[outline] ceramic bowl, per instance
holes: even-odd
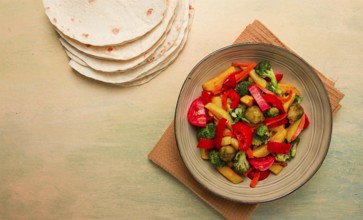
[[[222,48],[208,55],[193,68],[187,77],[181,89],[176,107],[174,125],[177,145],[182,159],[190,173],[200,184],[219,196],[232,200],[245,203],[257,203],[275,200],[283,197],[297,190],[313,177],[323,163],[329,148],[332,131],[332,113],[329,98],[322,81],[310,65],[301,58],[285,49],[267,44],[237,44]],[[270,175],[267,179],[260,181],[254,189],[249,186],[250,180],[246,178],[241,184],[233,184],[224,177],[207,161],[200,158],[200,149],[197,149],[196,128],[190,125],[187,119],[187,112],[191,102],[201,94],[203,83],[217,75],[227,68],[233,61],[258,62],[262,60],[269,60],[274,70],[284,73],[283,82],[293,83],[299,89],[303,98],[302,105],[310,121],[310,126],[300,134],[301,141],[298,146],[297,155],[279,175]]]

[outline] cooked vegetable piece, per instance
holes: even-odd
[[[270,139],[270,141],[281,143],[283,143],[285,140],[287,135],[287,131],[289,131],[283,127],[283,128],[280,129],[273,135],[272,136]]]
[[[272,156],[271,155],[261,158],[257,158],[249,159],[250,164],[256,169],[262,171],[268,170],[273,164],[275,160],[276,159]]]
[[[245,115],[246,119],[251,123],[253,124],[257,124],[263,122],[265,118],[264,117],[263,113],[258,106],[254,105],[252,106],[247,108]]]
[[[250,107],[254,104],[254,98],[252,96],[248,95],[243,95],[245,96],[241,97],[240,101],[247,106]]]
[[[266,88],[268,84],[268,82],[263,78],[254,71],[256,70],[252,70],[249,74],[249,75],[254,82],[261,87]]]
[[[271,152],[279,154],[287,154],[289,153],[292,146],[292,144],[283,143],[279,142],[269,141],[267,143],[267,148],[269,152]]]
[[[224,131],[226,128],[228,122],[227,121],[225,118],[221,118],[218,122],[217,126],[216,127],[215,135],[214,140],[214,145],[218,150],[221,146],[221,145],[223,137]]]
[[[211,113],[220,120],[221,119],[223,118],[227,120],[228,124],[228,127],[230,127],[233,120],[232,119],[229,113],[223,109],[217,106],[216,104],[212,103],[207,103],[209,104],[205,105],[205,108],[209,110],[210,112]]]
[[[193,125],[199,127],[205,127],[207,122],[207,117],[203,102],[200,98],[196,98],[192,103],[189,108],[188,113],[188,121]]]
[[[298,120],[296,121],[288,127],[288,129],[286,137],[288,143],[294,141],[304,128],[305,121],[305,117],[306,116],[302,117]]]
[[[258,126],[253,135],[252,145],[257,146],[261,145],[266,143],[269,137],[268,133],[268,129],[267,126],[263,125]]]
[[[262,95],[261,91],[260,90],[255,84],[251,84],[249,88],[249,91],[255,100],[255,101],[259,107],[263,112],[269,109],[270,107],[270,106],[265,100]]]
[[[252,132],[249,126],[248,126],[242,122],[238,122],[234,124],[233,123],[232,128],[233,132],[235,136],[238,141],[239,149],[241,150],[245,150],[249,148],[250,148],[252,141]]]
[[[273,164],[269,169],[270,171],[276,175],[280,173],[283,169],[284,167],[279,164]]]
[[[296,156],[297,148],[298,145],[300,141],[300,138],[298,137],[291,143],[292,145],[292,147],[289,153],[290,158],[294,158]]]
[[[276,154],[275,159],[276,161],[281,162],[285,162],[290,159],[290,158],[289,154]]]
[[[270,105],[277,108],[279,111],[284,113],[285,112],[282,101],[274,94],[265,94],[264,97],[265,101]]]
[[[300,95],[300,92],[294,85],[286,83],[278,83],[279,89],[280,87],[283,93],[289,93],[287,92],[291,91],[297,95],[301,96]]]
[[[250,166],[250,165],[246,157],[246,152],[244,151],[238,151],[235,156],[234,159],[233,168],[237,173],[242,174],[246,173],[249,170]]]
[[[202,138],[200,138],[198,142],[197,147],[198,148],[209,150],[213,149],[214,147],[214,140],[210,139]]]
[[[236,149],[230,145],[225,145],[227,146],[222,146],[219,150],[219,154],[221,159],[227,162],[232,161],[235,156],[236,152]]]
[[[248,88],[251,84],[251,82],[249,81],[242,81],[240,82],[239,82],[235,88],[235,91],[242,97],[248,94],[249,93]]]
[[[201,148],[200,151],[201,158],[205,160],[209,160],[209,154],[208,156],[209,152],[209,151],[205,149]]]
[[[209,139],[213,139],[215,135],[216,127],[214,123],[209,123],[204,127],[202,127],[197,130],[197,139],[200,140],[202,138]]]
[[[300,104],[296,103],[295,103],[291,105],[288,110],[287,115],[288,113],[287,117],[289,121],[289,123],[293,123],[302,117],[304,113],[304,109],[303,108]]]
[[[270,154],[270,153],[267,148],[267,145],[265,144],[254,148],[253,151],[253,156],[257,158],[265,157],[266,156]]]
[[[279,109],[275,107],[272,107],[266,111],[264,115],[266,116],[264,117],[271,118],[272,118],[276,116],[280,113]]]
[[[211,150],[208,155],[211,163],[214,167],[222,167],[226,165],[226,162],[221,159],[218,151],[216,150]]]
[[[294,101],[295,97],[296,97],[296,93],[294,92],[291,93],[291,98],[287,101],[283,103],[284,111],[284,112],[288,112],[289,107],[291,106]]]
[[[269,61],[265,60],[264,60],[260,62],[259,62],[255,68],[256,73],[263,78],[269,78],[270,80],[267,87],[269,90],[281,96],[282,95],[282,91],[279,87],[276,78],[275,74]]]
[[[210,91],[214,94],[217,94],[221,92],[222,91],[223,83],[226,78],[237,70],[234,66],[231,66],[229,67],[221,73],[203,84],[202,87],[205,90]]]
[[[203,103],[203,104],[207,105],[206,104],[212,101],[213,96],[212,92],[204,90],[201,92],[201,96],[200,97]]]
[[[232,170],[229,166],[223,166],[221,167],[217,167],[217,170],[225,177],[233,183],[236,184],[241,183],[243,180],[243,178]]]

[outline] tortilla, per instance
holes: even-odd
[[[180,32],[179,28],[183,27],[183,23],[185,23],[188,19],[187,15],[188,5],[182,5],[182,2],[180,2],[181,5],[177,8],[175,19],[172,25],[170,30],[165,37],[166,37],[162,44],[158,46],[151,56],[140,56],[134,59],[126,61],[122,60],[119,61],[113,60],[100,59],[95,57],[90,56],[79,51],[68,44],[62,39],[60,40],[64,48],[79,58],[91,68],[99,71],[106,72],[126,71],[136,67],[152,60],[156,59],[172,47],[178,36]]]
[[[129,60],[134,59],[137,57],[146,57],[155,51],[158,46],[163,43],[162,39],[166,39],[165,38],[166,33],[170,30],[172,22],[174,21],[176,10],[178,4],[178,0],[168,0],[167,7],[164,18],[158,26],[148,33],[135,41],[130,42],[126,44],[121,45],[107,46],[100,46],[86,45],[76,41],[60,33],[61,37],[65,40],[72,46],[82,52],[89,55],[99,58],[119,60]]]
[[[175,60],[183,48],[187,40],[189,28],[192,22],[192,17],[193,16],[189,17],[189,1],[183,0],[181,2],[186,9],[182,15],[187,17],[186,20],[181,27],[177,27],[174,31],[180,31],[178,37],[173,45],[169,50],[164,53],[158,55],[154,60],[149,63],[126,72],[113,72],[107,73],[99,71],[93,70],[93,69],[79,64],[71,59],[69,65],[79,73],[87,77],[103,82],[116,84],[122,86],[131,86],[140,85],[149,81],[157,75],[171,63]]]
[[[124,44],[137,39],[145,35],[159,25],[163,19],[166,11],[167,4],[167,0],[154,0],[150,1],[140,0],[75,0],[43,0],[45,11],[50,21],[60,32],[68,37],[80,42],[86,45],[101,46],[117,45]]]

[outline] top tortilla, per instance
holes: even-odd
[[[147,57],[149,55],[155,51],[158,46],[163,43],[163,40],[170,29],[175,18],[176,11],[178,7],[178,0],[167,0],[167,8],[164,15],[164,18],[159,25],[149,32],[136,40],[126,44],[109,46],[98,46],[86,45],[79,42],[68,37],[63,34],[58,30],[57,31],[65,41],[72,46],[80,51],[93,57],[116,60],[123,60],[127,61],[136,59],[144,61]]]
[[[97,46],[118,45],[132,41],[144,35],[160,24],[164,16],[167,4],[165,0],[76,0],[43,0],[46,13],[51,23],[60,31],[65,35],[84,44]]]

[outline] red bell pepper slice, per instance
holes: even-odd
[[[207,117],[203,102],[201,98],[199,97],[192,102],[189,108],[187,115],[189,123],[195,126],[200,127],[205,127],[207,123]]]
[[[273,94],[265,94],[264,97],[265,101],[271,105],[277,108],[281,112],[285,113],[285,112],[282,101],[275,95]]]
[[[233,89],[229,89],[223,93],[222,94],[222,106],[224,110],[227,110],[227,106],[228,98],[232,101],[229,104],[230,108],[237,108],[239,104],[240,98],[239,94]]]
[[[223,137],[224,131],[226,128],[228,122],[227,119],[223,118],[221,118],[218,122],[216,128],[215,136],[214,140],[214,144],[217,149],[219,149],[221,146],[222,139]]]
[[[283,77],[283,73],[279,72],[274,71],[276,72],[274,72],[277,82],[280,82],[281,81]]]
[[[199,142],[198,140],[197,148],[201,148],[203,149],[210,150],[214,148],[214,140],[212,139],[200,138]]]
[[[286,118],[287,116],[287,114],[285,113],[283,114],[281,114],[277,116],[271,118],[267,118],[264,120],[264,124],[267,126],[271,125],[272,124],[276,123]]]
[[[281,125],[286,125],[288,123],[288,119],[286,118],[283,119],[274,123],[270,124],[267,126],[269,130],[270,129],[277,127]]]
[[[251,179],[250,186],[251,188],[255,188],[259,181],[261,181],[265,179],[270,175],[270,171],[269,170],[263,171],[257,170],[256,169],[252,170],[248,175],[248,179],[249,178]]]
[[[254,173],[252,180],[250,183],[250,187],[253,188],[255,188],[258,182],[259,182],[260,176],[261,175],[259,170],[256,170]]]
[[[272,152],[280,154],[288,154],[292,146],[292,144],[282,143],[272,141],[268,141],[267,144],[267,148],[269,152]]]
[[[243,72],[241,71],[243,70],[239,70],[235,72],[230,75],[223,81],[223,86],[221,87],[225,90],[233,88],[235,88],[237,84],[236,77],[235,77],[237,73]]]
[[[293,95],[292,96],[293,92],[290,90],[287,97],[282,97],[280,98],[282,102],[285,102],[283,103],[290,101]]]
[[[271,155],[268,156],[260,158],[257,158],[249,159],[250,164],[256,169],[262,171],[268,170],[273,164],[275,160],[275,157]]]
[[[308,117],[306,113],[304,113],[305,119],[305,123],[303,129],[306,129],[310,124],[309,118]]]
[[[233,89],[230,89],[225,92],[227,95],[227,97],[231,99],[230,108],[237,108],[240,100],[240,97],[238,93]]]
[[[205,105],[212,101],[213,93],[210,91],[204,90],[201,92],[201,96],[200,97],[204,105]]]
[[[270,106],[266,101],[262,95],[261,91],[260,90],[255,84],[251,84],[248,89],[251,94],[261,110],[263,112],[269,109],[270,107]]]
[[[233,132],[235,136],[238,141],[240,151],[241,150],[244,150],[249,149],[252,143],[252,132],[249,126],[245,124],[242,122],[238,122],[234,124],[233,123],[232,128]]]

